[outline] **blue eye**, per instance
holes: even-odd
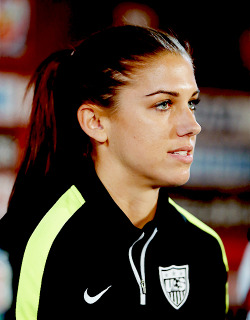
[[[200,100],[201,99],[197,99],[189,101],[189,103],[188,104],[191,111],[195,111],[196,110],[196,106],[199,104]]]
[[[160,111],[165,111],[169,109],[172,104],[171,100],[168,100],[161,102],[157,104],[156,105],[156,109]]]

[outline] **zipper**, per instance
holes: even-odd
[[[155,228],[152,234],[145,244],[142,250],[140,260],[140,266],[141,278],[135,266],[132,256],[132,250],[135,244],[143,238],[145,234],[144,231],[142,234],[132,245],[129,249],[129,260],[134,274],[140,290],[140,304],[142,305],[146,305],[146,291],[145,272],[145,257],[148,246],[154,237],[158,230]]]

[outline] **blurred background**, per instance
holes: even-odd
[[[6,212],[7,204],[25,142],[27,124],[29,117],[31,97],[23,99],[26,86],[30,76],[41,61],[51,53],[87,36],[91,33],[111,25],[132,24],[148,26],[165,30],[171,29],[180,36],[183,41],[188,40],[192,46],[197,81],[201,91],[201,102],[197,111],[197,118],[203,129],[198,138],[194,163],[191,170],[191,178],[187,185],[171,191],[171,196],[179,203],[218,232],[224,243],[230,267],[229,277],[230,311],[227,319],[246,319],[246,315],[250,308],[250,255],[247,251],[247,231],[250,225],[250,21],[248,3],[239,1],[230,3],[221,1],[197,3],[189,2],[175,2],[164,0],[126,2],[116,1],[42,0],[0,0],[0,218]]]

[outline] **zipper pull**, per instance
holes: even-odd
[[[141,280],[141,286],[143,294],[146,294],[146,285],[144,280]]]

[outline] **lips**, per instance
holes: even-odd
[[[193,151],[193,147],[191,146],[185,146],[181,147],[172,151],[169,151],[169,153],[174,154],[178,154],[184,156],[188,155]]]
[[[179,148],[168,152],[169,155],[174,159],[178,161],[180,161],[187,164],[191,164],[193,160],[193,147],[191,146],[184,146]]]

